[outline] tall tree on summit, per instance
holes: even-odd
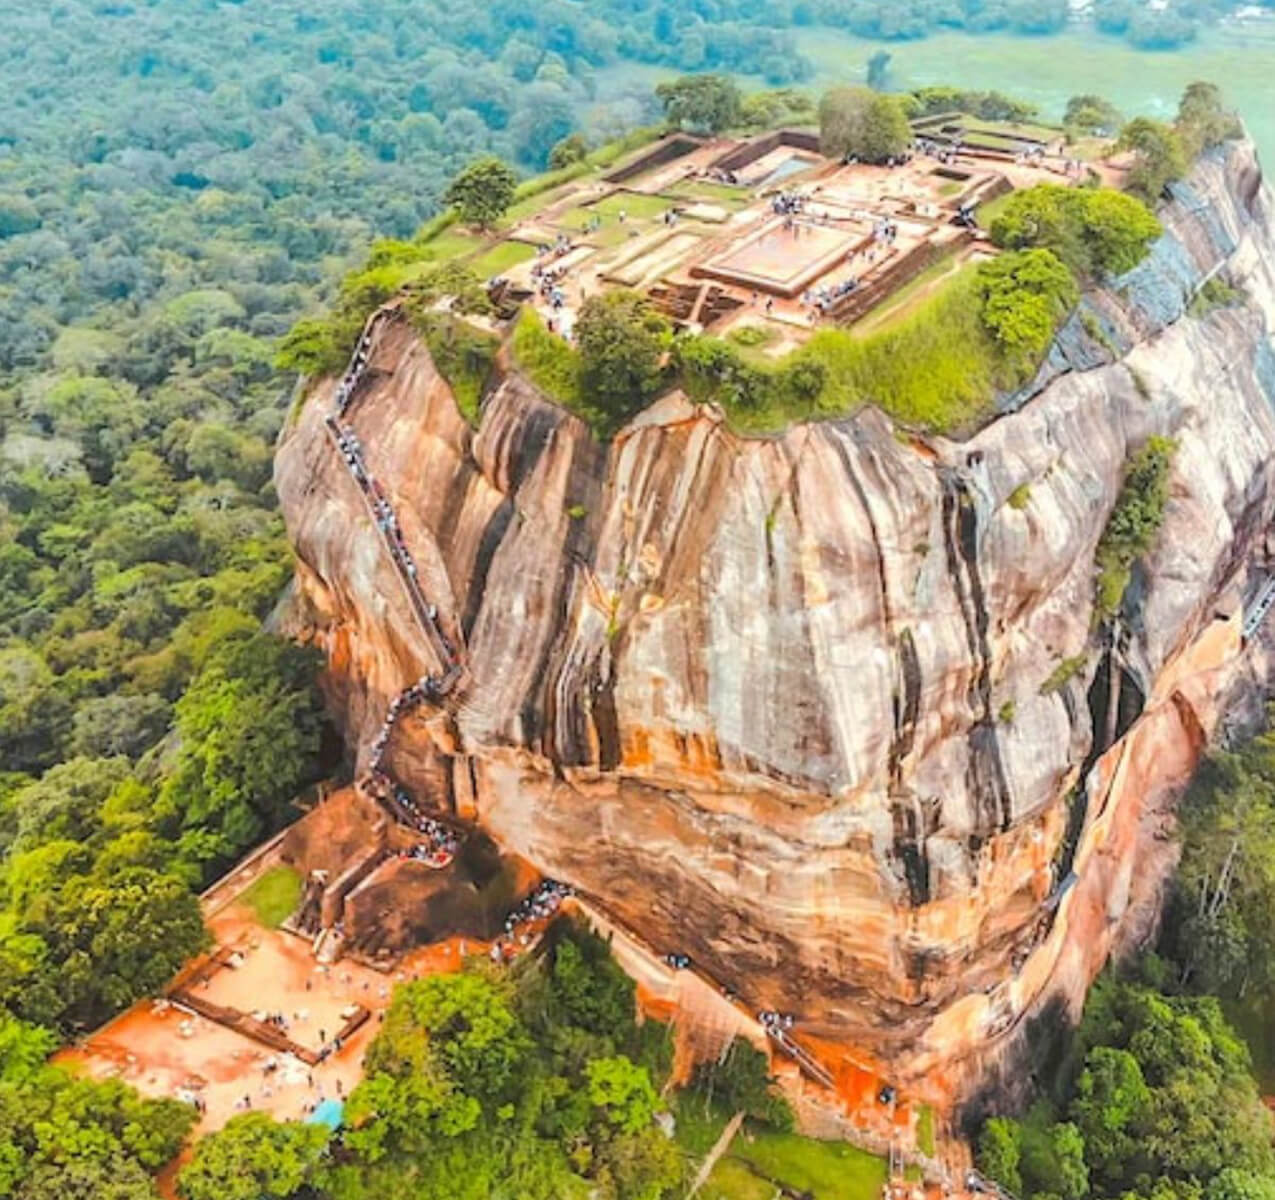
[[[501,218],[512,203],[516,186],[516,176],[509,166],[493,155],[473,161],[453,179],[443,196],[444,203],[457,209],[463,222],[486,228]]]
[[[683,76],[675,80],[659,84],[656,88],[656,95],[663,105],[666,117],[670,125],[699,132],[716,133],[739,124],[741,119],[741,94],[735,83],[727,77],[713,74]]]

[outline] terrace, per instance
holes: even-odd
[[[680,134],[661,139],[622,162],[554,188],[537,204],[530,196],[515,206],[507,229],[461,255],[480,277],[502,279],[508,298],[535,307],[549,328],[570,338],[579,308],[589,297],[616,286],[644,291],[680,326],[724,334],[740,322],[764,327],[768,355],[788,352],[824,324],[847,325],[865,319],[938,263],[958,264],[988,251],[958,216],[1022,186],[1068,177],[1068,161],[1055,154],[1054,131],[972,123],[949,114],[917,130],[932,154],[918,154],[892,167],[839,163],[820,155],[815,131],[781,130],[748,139],[702,139]],[[795,197],[792,213],[782,206]]]

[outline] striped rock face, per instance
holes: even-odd
[[[1275,253],[1270,204],[1249,145],[1202,163],[1165,212],[1166,235],[1136,272],[1086,299],[1033,386],[965,442],[904,434],[875,409],[753,440],[731,434],[717,411],[667,395],[607,446],[511,370],[487,398],[477,430],[465,422],[424,346],[401,320],[377,324],[360,389],[345,418],[395,513],[424,595],[465,662],[464,679],[441,706],[424,704],[396,719],[383,762],[421,801],[475,817],[501,844],[593,897],[660,951],[680,950],[758,1007],[798,1013],[812,1033],[852,1045],[939,1098],[968,1094],[1030,1016],[1058,997],[1073,1007],[1108,955],[1152,929],[1173,851],[1163,832],[1174,800],[1227,707],[1255,693],[1266,669],[1260,638],[1243,645],[1243,604],[1261,586],[1275,494]],[[318,380],[280,443],[275,479],[299,562],[282,626],[327,653],[330,702],[362,766],[394,697],[423,675],[445,671],[341,456],[324,430],[336,382]],[[1094,554],[1131,453],[1154,433],[1178,439],[1168,506],[1156,548],[1135,572],[1132,619],[1114,656],[1093,633]],[[1214,270],[1243,292],[1244,304],[1190,316],[1190,294]]]

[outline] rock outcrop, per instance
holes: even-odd
[[[513,372],[487,397],[476,432],[465,422],[423,345],[403,321],[382,324],[350,419],[399,518],[426,594],[466,656],[468,675],[447,709],[421,707],[400,722],[386,752],[389,769],[420,796],[474,817],[503,845],[592,896],[658,948],[684,951],[756,1005],[796,1012],[813,1033],[852,1044],[935,1093],[968,1094],[995,1048],[1052,996],[1075,1005],[1111,950],[1148,930],[1172,855],[1164,815],[1248,669],[1240,628],[1275,506],[1275,225],[1251,147],[1245,142],[1201,163],[1163,215],[1167,232],[1148,262],[1112,289],[1088,297],[1035,384],[965,442],[904,434],[875,409],[750,440],[731,433],[718,412],[669,395],[607,445]],[[331,701],[353,748],[370,743],[393,696],[437,664],[324,424],[333,382],[319,380],[279,449],[275,479],[299,562],[286,625],[327,652]],[[1167,512],[1155,550],[1137,569],[1121,644],[1110,653],[1093,633],[1094,554],[1131,453],[1153,433],[1177,439]],[[1215,273],[1243,293],[1243,303],[1190,316],[1189,299]],[[1112,672],[1121,683],[1114,744],[1105,745]]]

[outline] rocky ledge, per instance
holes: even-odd
[[[467,669],[445,706],[421,705],[397,722],[384,753],[386,768],[424,800],[474,817],[505,847],[580,888],[659,949],[684,951],[757,1006],[798,1013],[811,1032],[849,1044],[936,1097],[968,1094],[1029,1015],[1057,998],[1074,1007],[1109,954],[1152,928],[1172,852],[1164,815],[1226,709],[1254,676],[1243,613],[1263,579],[1275,491],[1275,227],[1251,145],[1203,160],[1162,214],[1167,232],[1143,267],[1085,302],[1034,384],[966,442],[905,434],[875,409],[763,439],[734,436],[717,411],[668,395],[607,446],[513,372],[486,398],[478,430],[468,426],[423,345],[403,321],[379,322],[349,422],[396,515],[424,593]],[[276,483],[298,560],[284,626],[327,653],[330,702],[364,765],[393,698],[423,674],[442,671],[358,489],[324,428],[335,381],[318,380],[278,449]],[[1107,648],[1093,630],[1094,554],[1132,452],[1154,433],[1177,439],[1166,516],[1154,551],[1139,566],[1120,644]],[[1244,302],[1192,316],[1190,298],[1215,274],[1240,291]]]

